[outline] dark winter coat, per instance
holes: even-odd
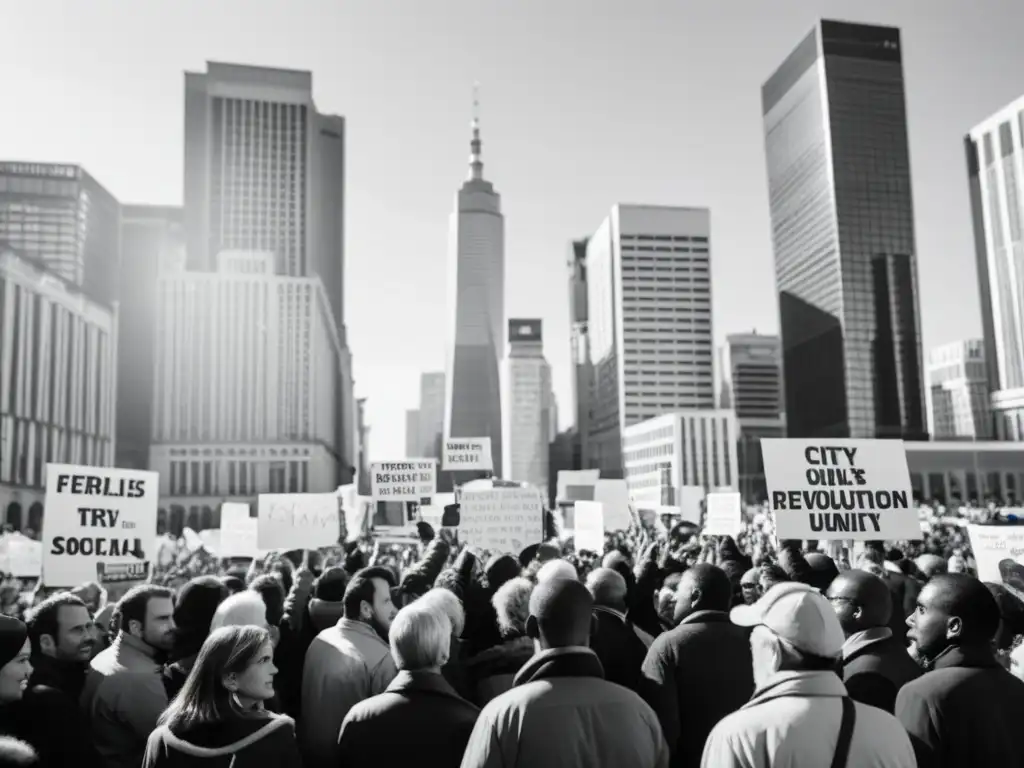
[[[294,722],[290,717],[267,714],[261,717],[208,724],[174,734],[167,726],[159,726],[149,738],[142,768],[260,768],[272,766],[276,768],[301,768],[302,763],[295,736]]]
[[[844,646],[841,675],[850,697],[856,701],[876,707],[890,713],[894,712],[897,693],[903,686],[921,675],[921,669],[911,657],[903,642],[894,636],[889,628],[877,628],[855,634],[849,638]]]

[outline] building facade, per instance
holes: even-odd
[[[984,342],[980,340],[966,340],[933,348],[929,353],[928,370],[932,412],[931,435],[937,440],[969,439],[974,440],[988,440],[992,438],[992,427]]]
[[[502,434],[505,442],[502,451],[501,477],[505,480],[529,484],[540,489],[546,494],[549,481],[549,448],[551,440],[552,398],[551,368],[543,354],[542,320],[536,319],[510,319],[508,325],[508,354],[502,365]]]
[[[119,275],[117,432],[115,465],[122,468],[145,470],[148,466],[153,418],[153,406],[158,282],[161,269],[180,265],[184,258],[183,208],[177,207],[137,205],[123,205],[121,221],[122,263]]]
[[[419,416],[419,448],[414,457],[441,459],[441,448],[443,440],[445,405],[445,376],[443,372],[421,373],[420,383]]]
[[[80,290],[90,300],[109,307],[118,297],[120,254],[120,204],[108,191],[79,166],[44,163],[0,162],[0,241],[24,256],[41,261],[47,271]]]
[[[45,487],[45,465],[50,462],[110,467],[114,459],[117,388],[117,310],[88,298],[80,287],[50,271],[51,262],[21,254],[0,243],[0,516],[17,529],[41,530]]]
[[[996,441],[938,441],[908,442],[906,446],[907,462],[915,498],[926,502],[935,500],[947,505],[975,501],[980,503],[995,502],[1009,506],[1019,506],[1024,498],[1024,445],[1018,442]]]
[[[366,418],[366,398],[360,398],[356,400],[357,415],[358,454],[357,471],[357,493],[361,496],[369,496],[371,492],[371,481],[369,472],[370,428]]]
[[[897,29],[822,20],[761,88],[776,276],[778,289],[788,435],[792,437],[926,438],[916,254],[900,33]]]
[[[700,487],[706,492],[724,488],[736,489],[738,483],[737,426],[735,415],[731,410],[702,409],[669,413],[628,426],[624,431],[623,448],[625,463],[625,477],[631,498],[638,503],[660,505],[676,505],[682,497],[684,487]]]
[[[292,277],[319,277],[343,350],[334,388],[337,443],[344,478],[354,478],[357,434],[353,371],[344,318],[344,230],[345,118],[318,113],[312,94],[311,72],[207,62],[207,72],[186,74],[184,177],[185,223],[189,270],[214,271],[222,251],[272,252],[274,274]]]
[[[997,439],[1024,441],[1024,222],[1024,96],[976,126],[965,139],[979,283],[990,402]]]
[[[420,430],[420,411],[417,409],[407,409],[405,421],[405,452],[406,458],[417,458],[421,447]]]
[[[588,334],[594,385],[589,420],[588,454],[583,467],[600,469],[603,477],[623,477],[622,441],[625,428],[669,412],[715,407],[714,360],[710,263],[710,212],[705,209],[618,204],[587,244],[586,267]]]
[[[738,488],[748,502],[756,503],[767,497],[767,493],[760,439],[784,437],[786,433],[785,417],[782,408],[784,397],[783,393],[781,344],[778,336],[754,333],[728,335],[723,357],[723,393],[729,409],[734,411],[739,432],[738,458],[739,476]]]
[[[587,247],[588,238],[572,241],[567,265],[569,276],[570,361],[571,383],[573,398],[574,429],[570,433],[577,443],[572,450],[580,466],[588,466],[590,423],[594,386],[594,370],[591,358],[588,331]]]
[[[160,472],[161,500],[170,514],[169,527],[176,531],[182,516],[204,527],[207,512],[215,515],[221,501],[254,499],[258,493],[329,492],[353,481],[354,471],[340,451],[341,437],[334,428],[337,416],[336,380],[344,351],[323,285],[317,277],[290,277],[274,274],[275,254],[226,251],[220,255],[217,272],[167,271],[161,276],[157,305],[158,350],[156,355],[153,433],[149,468]]]
[[[490,437],[496,468],[502,466],[502,422],[500,388],[500,363],[505,351],[505,276],[504,225],[499,196],[490,181],[484,180],[479,121],[475,113],[473,118],[469,177],[458,192],[450,224],[448,277],[448,335],[446,355],[444,438],[469,437]]]

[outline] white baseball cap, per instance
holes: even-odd
[[[845,636],[837,616],[829,601],[811,586],[797,582],[783,582],[769,589],[754,605],[741,605],[732,609],[730,616],[733,623],[747,627],[763,626],[802,652],[825,658],[839,657],[845,642]]]

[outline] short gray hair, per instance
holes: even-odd
[[[440,610],[446,614],[451,624],[453,634],[460,638],[464,630],[466,621],[464,608],[458,597],[448,589],[441,587],[435,587],[428,591],[415,602],[429,609]]]
[[[391,654],[399,670],[415,671],[443,666],[450,654],[452,627],[447,615],[437,607],[432,607],[417,601],[400,610],[393,621],[389,633]]]
[[[211,621],[210,629],[211,633],[222,627],[231,626],[257,626],[265,629],[269,628],[266,605],[262,597],[258,592],[250,591],[243,591],[227,598],[219,604]]]
[[[499,630],[503,639],[511,639],[526,636],[526,623],[529,616],[529,602],[534,586],[533,582],[526,578],[518,577],[510,580],[504,584],[497,590],[492,599],[492,604],[495,610]]]

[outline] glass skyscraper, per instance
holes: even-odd
[[[898,29],[821,20],[761,88],[781,332],[788,434],[793,437],[926,438],[913,211],[900,36]]]

